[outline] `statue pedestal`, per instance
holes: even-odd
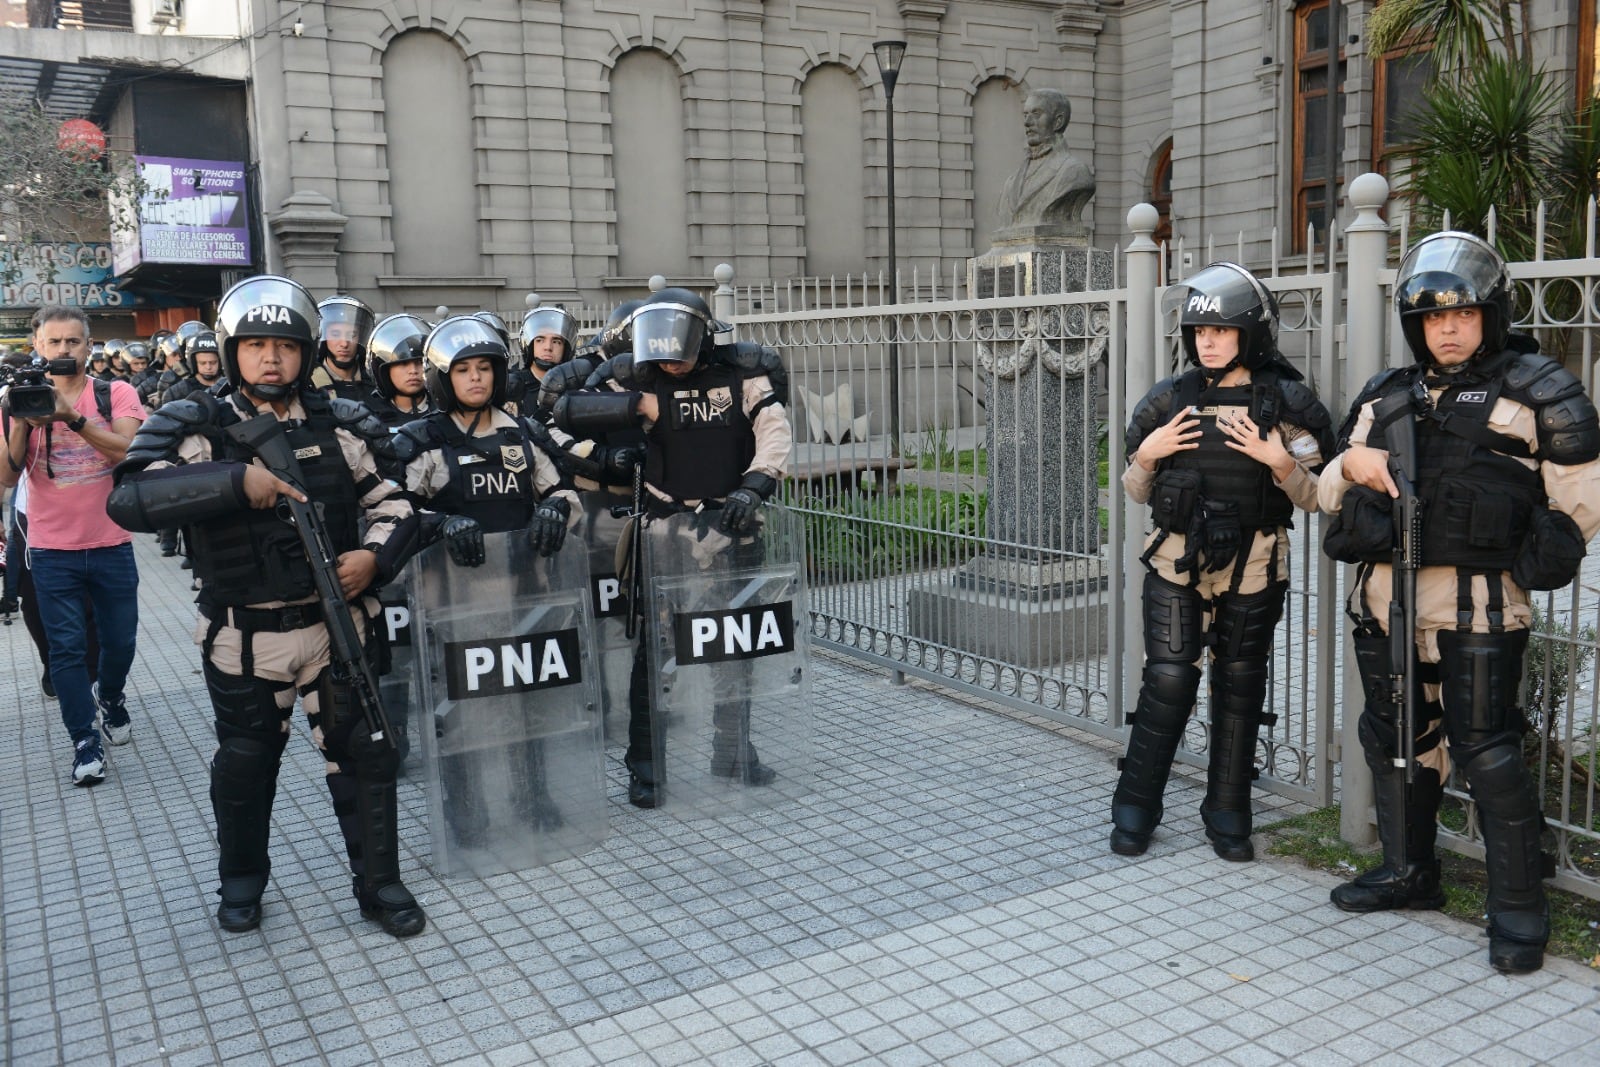
[[[1095,369],[1108,347],[1111,305],[1086,303],[978,311],[974,323],[976,354],[985,383],[989,548],[960,569],[954,580],[913,592],[908,599],[909,633],[952,647],[1036,668],[1104,649],[1105,603],[1097,593],[1105,584],[1100,551],[1099,499],[1093,413]],[[1085,232],[1044,233],[1045,226],[998,233],[996,247],[968,262],[968,292],[975,300],[1108,290],[1113,282],[1112,253],[1090,247]],[[1070,231],[1072,223],[1049,228]]]

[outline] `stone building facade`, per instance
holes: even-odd
[[[1341,31],[1328,34],[1326,0],[859,0],[244,0],[218,5],[133,0],[141,63],[183,34],[214,34],[205,54],[239,69],[248,87],[253,175],[263,220],[260,268],[290,271],[319,291],[346,290],[385,311],[485,305],[514,316],[526,292],[601,308],[640,293],[654,272],[689,285],[709,285],[715,264],[731,262],[741,283],[876,273],[887,265],[885,99],[871,43],[897,37],[908,45],[894,100],[898,259],[902,271],[950,268],[989,247],[1001,185],[1022,160],[1021,102],[1030,88],[1059,88],[1073,101],[1068,147],[1095,167],[1099,189],[1086,217],[1101,248],[1123,241],[1127,208],[1151,200],[1163,211],[1163,235],[1196,257],[1211,236],[1256,262],[1316,244],[1323,218],[1320,133],[1329,37],[1342,43],[1341,177],[1372,169],[1397,135],[1423,69],[1363,52],[1371,0],[1346,3]],[[1593,79],[1594,0],[1533,4],[1537,54],[1578,81]]]

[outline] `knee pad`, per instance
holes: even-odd
[[[1192,663],[1199,659],[1203,646],[1203,617],[1206,605],[1203,597],[1189,587],[1177,585],[1150,573],[1146,578],[1142,598],[1147,658],[1152,661]]]
[[[1212,636],[1215,655],[1220,659],[1241,660],[1264,659],[1270,654],[1276,626],[1281,618],[1288,585],[1283,582],[1271,582],[1262,592],[1246,595],[1231,594],[1219,597],[1215,603]]]
[[[221,788],[246,783],[253,789],[263,779],[276,777],[287,736],[280,733],[275,737],[233,735],[222,739],[212,761],[211,768],[214,780]]]
[[[1143,673],[1143,687],[1137,711],[1138,723],[1160,732],[1178,732],[1182,730],[1194,705],[1201,674],[1199,668],[1189,663],[1151,662],[1146,664]]]
[[[1472,758],[1467,753],[1490,747],[1501,734],[1520,735],[1524,725],[1517,703],[1528,631],[1494,634],[1477,634],[1448,630],[1438,632],[1439,673],[1446,730],[1452,746],[1464,764]]]
[[[1462,767],[1473,797],[1485,814],[1492,814],[1507,818],[1517,818],[1538,812],[1538,804],[1534,795],[1530,775],[1523,762],[1520,742],[1509,735],[1504,736],[1479,749],[1453,753]]]
[[[1212,716],[1214,721],[1220,714],[1249,720],[1252,727],[1267,719],[1263,713],[1268,681],[1267,660],[1263,657],[1246,659],[1215,659],[1211,666],[1213,695]]]
[[[331,669],[323,669],[314,683],[318,698],[318,723],[321,727],[324,753],[330,762],[349,767],[360,780],[372,782],[394,781],[398,776],[399,756],[394,737],[387,735],[379,740],[373,740],[354,688],[347,683],[335,680]]]

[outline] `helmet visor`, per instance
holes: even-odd
[[[650,304],[638,310],[631,321],[633,355],[636,362],[696,362],[705,336],[706,324],[702,316],[693,309],[679,304]]]
[[[1219,324],[1243,328],[1257,320],[1267,301],[1260,284],[1249,272],[1229,263],[1217,263],[1206,267],[1190,277],[1168,288],[1163,298],[1163,310],[1168,313],[1176,310],[1181,325]]]
[[[425,322],[418,317],[410,315],[394,315],[385,319],[374,329],[369,342],[369,355],[374,361],[389,362],[402,362],[423,358],[422,345],[429,331]]]
[[[371,310],[356,302],[330,301],[318,306],[321,316],[320,341],[350,341],[363,346],[367,344],[374,326],[374,316]]]
[[[1396,299],[1398,310],[1402,313],[1481,305],[1493,302],[1506,287],[1504,263],[1492,247],[1474,236],[1460,233],[1443,233],[1426,238],[1409,251],[1397,272]]]

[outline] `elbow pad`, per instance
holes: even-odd
[[[635,427],[640,394],[627,392],[580,392],[565,394],[558,399],[553,410],[553,422],[560,428],[577,438],[592,438]]]
[[[140,472],[136,476],[122,478],[109,495],[106,506],[107,515],[120,526],[132,532],[147,533],[201,522],[248,508],[248,501],[243,490],[245,464],[220,462],[187,465]]]

